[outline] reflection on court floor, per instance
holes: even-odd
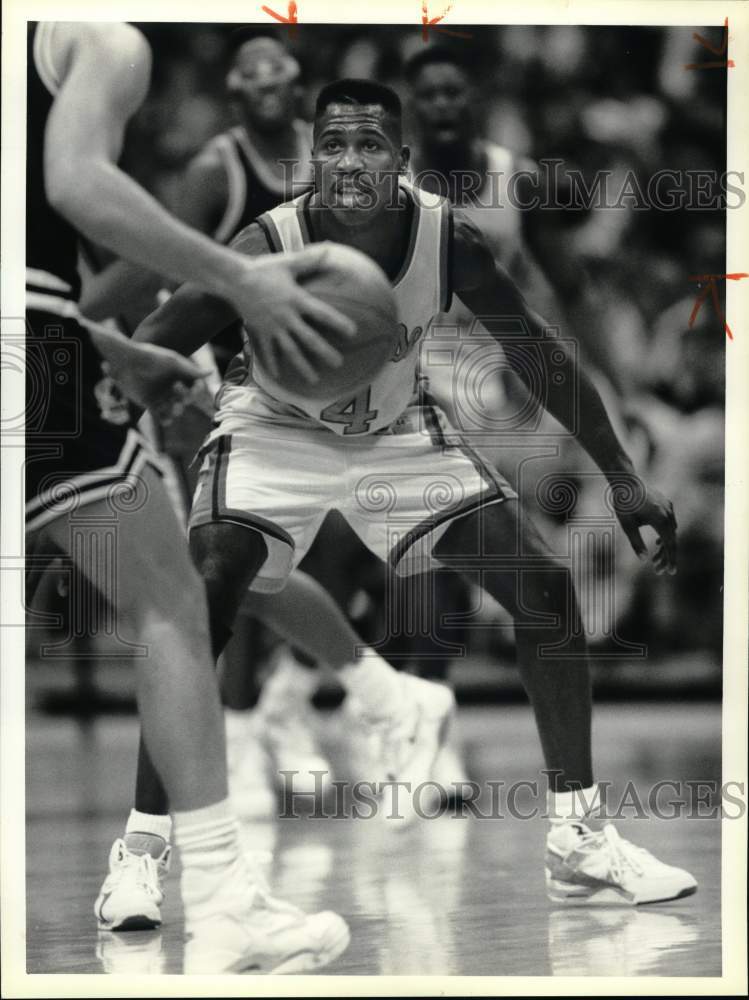
[[[543,875],[544,820],[458,818],[448,813],[404,833],[394,833],[380,817],[369,820],[297,818],[244,826],[247,849],[272,852],[271,879],[275,893],[307,909],[333,908],[345,916],[353,930],[350,949],[327,971],[331,974],[378,975],[704,976],[720,974],[720,823],[715,819],[622,819],[620,832],[664,859],[692,870],[701,886],[696,896],[648,908],[555,908],[546,901]],[[135,764],[136,726],[134,719],[101,719],[83,731],[74,722],[33,718],[29,721],[27,870],[28,972],[178,973],[181,967],[182,935],[176,864],[170,878],[161,932],[97,935],[92,909],[112,839],[119,833],[128,808]],[[717,705],[674,708],[648,705],[600,707],[597,717],[599,774],[623,786],[630,778],[643,792],[656,780],[714,779],[719,776],[720,717]],[[458,732],[466,747],[470,776],[476,781],[538,779],[540,763],[531,716],[525,708],[461,709]],[[334,721],[328,719],[325,731],[335,733]]]

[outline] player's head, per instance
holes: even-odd
[[[406,64],[404,71],[410,90],[411,104],[416,124],[424,141],[431,146],[447,146],[465,142],[473,134],[476,99],[474,88],[473,70],[465,57],[458,51],[442,46],[432,46],[419,51]]]
[[[282,43],[269,36],[258,36],[239,42],[234,50],[226,80],[227,89],[231,98],[238,103],[243,116],[260,131],[274,131],[287,125],[294,118],[296,81],[300,71],[299,65]]]
[[[325,205],[333,210],[339,219],[349,225],[362,225],[392,204],[397,188],[397,176],[405,171],[410,150],[402,144],[402,115],[400,99],[389,87],[365,79],[342,79],[325,86],[317,97],[313,133],[313,156],[315,167],[315,183]]]

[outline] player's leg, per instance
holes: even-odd
[[[337,670],[356,660],[356,649],[362,646],[362,640],[350,624],[339,605],[322,585],[309,574],[297,569],[290,576],[283,590],[275,594],[247,592],[242,605],[242,612],[259,618],[292,645],[302,649],[312,660]]]
[[[307,916],[290,908],[274,920],[263,878],[248,870],[239,843],[237,824],[228,805],[223,721],[215,676],[211,669],[204,584],[190,559],[180,527],[157,475],[146,469],[136,488],[143,495],[131,502],[136,511],[121,515],[116,531],[115,590],[107,595],[114,599],[119,634],[123,641],[144,644],[149,654],[136,662],[138,698],[144,739],[163,776],[173,806],[176,840],[182,858],[182,892],[189,940],[186,955],[187,971],[240,971],[247,968],[284,970],[286,961],[298,962],[297,971],[322,965],[339,954],[349,938],[345,924],[332,913]],[[102,928],[120,922],[114,899],[124,887],[152,895],[155,908],[143,914],[157,926],[161,893],[150,855],[132,855],[117,843],[112,853],[111,892],[102,892],[98,914]],[[80,559],[80,538],[70,534],[70,526],[55,522],[49,528],[50,538],[74,559]],[[83,560],[83,568],[98,587],[113,569],[95,559]],[[107,553],[107,544],[99,544],[95,527],[87,537],[94,542],[92,555]],[[85,512],[95,517],[100,512],[94,503]],[[130,900],[124,898],[125,911],[131,910]]]
[[[433,550],[445,564],[457,568],[484,556],[492,568],[482,572],[482,586],[514,616],[518,666],[535,715],[552,791],[559,792],[592,786],[590,674],[585,637],[581,627],[579,609],[570,572],[556,560],[530,519],[522,514],[515,498],[489,505],[452,523]]]
[[[252,586],[257,593],[278,595],[288,584],[290,573],[308,552],[328,510],[347,506],[351,490],[351,449],[326,431],[306,428],[302,437],[298,429],[257,423],[216,450],[215,473],[196,497],[192,516],[193,526],[224,516],[235,524],[244,522],[263,532],[269,552]],[[339,606],[310,580],[301,580],[306,593],[289,594],[282,602],[271,624],[305,652],[333,666],[341,683],[363,715],[377,748],[374,778],[401,777],[403,758],[414,756],[413,735],[428,729],[420,723],[433,705],[416,705],[411,685],[429,693],[438,704],[435,714],[435,732],[444,723],[454,704],[452,693],[443,687],[400,676],[378,653],[360,644]],[[221,608],[235,609],[216,587]],[[273,608],[272,597],[266,601],[266,608]],[[205,566],[211,567],[209,550]]]
[[[117,503],[116,497],[87,504],[73,518],[58,517],[36,535],[37,547],[55,546],[70,557],[114,606],[118,639],[124,643],[140,645],[145,655],[134,657],[136,688],[143,731],[168,785],[174,789],[176,807],[186,812],[212,807],[226,798],[223,737],[216,687],[208,667],[210,663],[206,626],[207,614],[203,587],[187,556],[185,542],[158,475],[148,465],[135,481],[129,503]],[[172,819],[164,815],[158,849],[146,859],[129,855],[118,840],[110,857],[110,874],[95,907],[100,927],[116,926],[125,918],[135,927],[157,926],[160,921],[161,881],[168,869],[170,852],[167,846]],[[179,591],[173,584],[180,579]]]
[[[640,903],[662,901],[688,895],[696,890],[696,881],[688,872],[666,864],[620,837],[614,825],[603,822],[598,786],[594,784],[591,754],[591,691],[586,643],[570,571],[556,561],[531,521],[521,514],[516,499],[488,506],[452,523],[434,549],[438,557],[457,562],[477,555],[491,566],[484,571],[483,587],[514,617],[518,658],[522,679],[532,704],[549,776],[549,832],[547,837],[546,874],[548,896],[555,902]]]
[[[207,631],[207,612],[203,586],[189,559],[181,529],[175,518],[160,478],[149,465],[135,481],[128,503],[117,501],[117,496],[88,504],[70,518],[56,518],[43,530],[44,542],[62,550],[114,606],[118,640],[141,648],[144,655],[134,657],[137,696],[144,736],[179,812],[210,809],[226,800],[225,754],[222,722],[215,681],[211,673]],[[146,856],[131,859],[118,840],[112,851],[110,876],[95,908],[100,926],[107,929],[126,919],[135,928],[159,925],[160,882],[169,868],[171,819],[165,815],[160,828],[154,831],[154,850]]]
[[[124,642],[145,647],[145,656],[134,656],[138,702],[146,740],[171,791],[175,810],[204,807],[225,798],[224,746],[215,678],[208,668],[210,657],[206,626],[206,605],[203,585],[189,559],[184,539],[157,473],[147,464],[137,478],[127,502],[101,500],[87,504],[81,518],[56,518],[42,529],[46,537],[72,560],[97,588],[107,587],[106,597],[115,605],[118,635]]]
[[[207,605],[210,639],[210,648],[206,654],[208,662],[214,663],[231,636],[234,618],[248,588],[267,555],[267,549],[263,536],[257,531],[231,523],[217,522],[196,527],[191,534],[191,560],[186,547],[182,544],[183,555],[190,568],[190,576],[196,578]],[[170,801],[159,771],[154,765],[148,740],[140,739],[135,795],[135,813],[129,820],[127,834],[159,837],[163,828],[159,817],[168,817]],[[159,849],[157,842],[147,845],[150,850]]]

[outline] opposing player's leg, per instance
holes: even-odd
[[[238,610],[254,615],[276,630],[281,636],[305,651],[314,659],[338,668],[354,662],[358,637],[333,599],[309,576],[296,572],[292,574],[287,585],[278,593],[250,592],[249,588],[267,559],[269,537],[254,527],[225,519],[194,524],[190,536],[193,561],[203,581],[207,598],[213,660],[219,656],[229,639]],[[151,853],[162,850],[163,817],[168,817],[169,802],[164,785],[142,739],[139,750],[134,812],[129,819],[126,837],[134,846],[139,835],[157,839],[136,842],[146,845]],[[283,575],[270,589],[284,585]]]
[[[209,634],[204,641],[210,641],[210,649],[206,650],[207,662],[214,663],[231,636],[234,618],[248,588],[267,555],[265,540],[258,531],[227,522],[199,525],[191,534],[191,557],[182,541],[183,556],[189,567],[190,576],[197,580],[207,608]],[[161,819],[169,814],[170,800],[160,774],[153,762],[148,742],[142,736],[139,748],[135,795],[135,810],[129,821],[125,836],[138,835],[160,837],[164,826]],[[153,844],[145,841],[151,853],[161,847],[157,839]],[[168,840],[169,826],[167,822],[166,831]]]
[[[114,605],[120,640],[141,646],[147,655],[135,658],[138,701],[146,744],[158,765],[174,806],[176,840],[183,861],[182,890],[189,941],[186,953],[187,971],[242,971],[250,968],[281,971],[292,959],[296,970],[314,968],[338,956],[349,940],[345,923],[331,913],[309,917],[289,907],[277,909],[260,877],[248,869],[240,850],[236,823],[228,806],[223,721],[210,660],[204,587],[188,556],[183,537],[157,473],[147,466],[131,485],[127,504],[118,504],[115,530],[112,534],[112,503],[99,501],[86,505],[84,532],[79,521],[57,518],[43,529],[52,543],[68,555]],[[154,860],[150,854],[132,854],[120,840],[111,851],[109,876],[96,905],[97,918],[101,929],[158,926],[161,897],[160,876],[168,865],[168,855]]]
[[[123,642],[142,648],[144,654],[134,656],[138,702],[146,739],[170,788],[175,809],[198,808],[225,798],[224,747],[215,679],[207,668],[211,660],[206,628],[206,604],[202,582],[191,564],[183,538],[157,472],[147,465],[131,484],[121,488],[129,494],[126,500],[100,500],[86,504],[84,517],[57,517],[41,529],[55,547],[67,555],[115,607],[118,635]]]
[[[698,885],[688,872],[662,863],[649,853],[621,838],[613,824],[601,822],[599,788],[594,784],[591,754],[591,690],[586,643],[573,582],[569,571],[554,558],[530,519],[521,515],[516,499],[490,505],[452,523],[434,550],[448,565],[478,556],[489,564],[483,575],[483,587],[512,614],[515,624],[517,655],[522,679],[532,705],[548,771],[550,828],[547,839],[546,870],[548,897],[555,902],[635,904],[668,900],[691,894]]]

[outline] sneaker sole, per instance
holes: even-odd
[[[611,886],[607,886],[599,889],[554,880],[547,871],[546,883],[548,899],[552,902],[566,906],[617,906],[630,908],[634,906],[652,904],[677,900],[695,894],[697,890],[697,885],[689,886],[669,894],[643,899]]]
[[[336,933],[326,945],[324,952],[302,952],[285,960],[268,973],[272,975],[289,974],[296,974],[315,970],[326,966],[338,958],[348,947],[350,940],[350,931],[344,924]]]
[[[156,929],[160,927],[162,922],[161,919],[156,919],[143,914],[138,915],[131,915],[118,922],[113,922],[109,923],[98,919],[98,927],[99,931],[116,932],[143,931]]]

